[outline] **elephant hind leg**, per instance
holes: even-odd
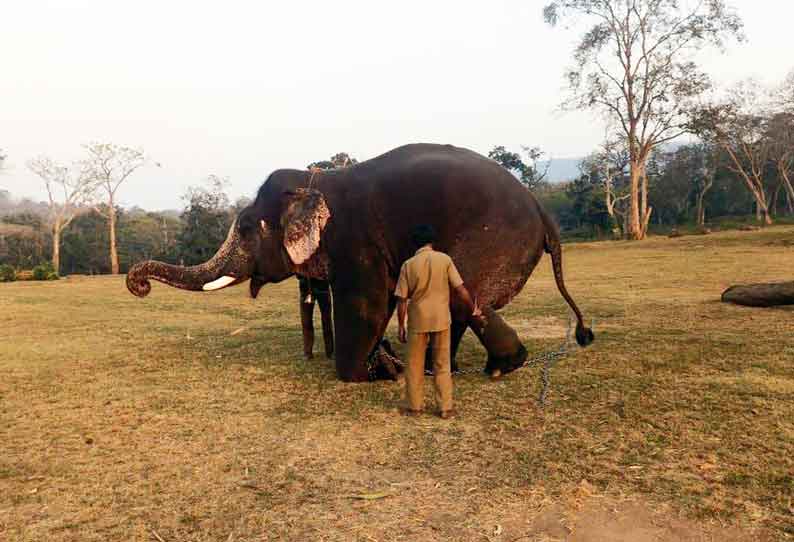
[[[458,349],[469,324],[453,321],[451,331],[451,369],[453,373],[459,372],[456,355],[457,356]]]
[[[484,311],[489,324],[482,330],[472,329],[488,353],[488,358],[484,371],[489,374],[505,374],[513,371],[524,365],[528,356],[528,352],[520,340],[517,333],[502,319],[500,315],[491,309]]]

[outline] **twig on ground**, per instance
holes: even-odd
[[[156,530],[152,529],[152,534],[158,542],[165,542],[165,540],[158,534]]]

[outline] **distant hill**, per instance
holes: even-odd
[[[581,174],[578,167],[583,158],[553,158],[549,161],[545,161],[539,162],[539,170],[542,172],[550,161],[550,163],[547,180],[550,182],[561,182],[573,180]]]

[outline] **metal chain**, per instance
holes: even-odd
[[[537,400],[541,408],[545,407],[550,387],[550,376],[551,370],[561,358],[567,357],[576,347],[573,339],[574,323],[575,319],[570,318],[565,340],[557,349],[548,351],[524,362],[518,369],[530,367],[543,362],[541,373],[541,389]],[[389,354],[383,349],[378,346],[367,359],[368,376],[371,381],[375,379],[379,356],[385,357],[393,363],[402,364],[402,361]],[[457,377],[481,372],[483,370],[473,367],[467,369],[459,370],[454,373]],[[433,375],[432,371],[425,369],[425,375]],[[595,318],[591,323],[591,329],[595,327]]]

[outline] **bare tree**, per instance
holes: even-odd
[[[707,45],[721,46],[727,37],[742,38],[742,21],[730,11],[723,0],[555,0],[544,7],[544,19],[553,26],[562,19],[577,16],[592,23],[574,51],[575,66],[566,73],[571,94],[563,106],[570,109],[593,109],[601,112],[619,125],[629,148],[630,193],[629,238],[644,239],[652,210],[648,204],[647,160],[654,148],[681,135],[684,131],[686,103],[710,87],[709,79],[692,60],[693,53]]]
[[[767,124],[765,137],[769,145],[769,156],[776,169],[781,187],[785,189],[789,214],[794,214],[794,188],[792,184],[794,177],[794,112],[777,112],[770,117]]]
[[[56,272],[60,272],[60,244],[62,232],[78,214],[81,204],[86,202],[90,197],[93,188],[92,184],[80,170],[57,164],[50,157],[40,156],[29,161],[27,165],[29,169],[43,180],[48,194],[49,220],[53,238],[52,247],[52,264]]]
[[[606,208],[612,222],[613,232],[617,237],[625,236],[624,223],[627,215],[622,205],[629,199],[631,193],[626,193],[617,186],[620,180],[622,180],[629,162],[629,152],[625,138],[617,137],[607,137],[598,150],[587,157],[579,167],[584,173],[597,172],[603,186]]]
[[[699,155],[700,165],[700,173],[695,175],[694,181],[696,193],[696,219],[698,226],[705,227],[705,206],[704,201],[706,195],[713,186],[720,160],[720,153],[719,148],[712,144],[702,142],[694,146]]]
[[[771,141],[767,136],[769,116],[767,97],[757,81],[749,80],[739,84],[732,88],[725,99],[696,107],[692,111],[689,129],[698,134],[704,141],[720,147],[728,155],[727,168],[740,178],[754,197],[757,219],[767,225],[772,223],[766,189],[765,174],[772,155]]]
[[[792,113],[794,113],[794,69],[788,75],[780,86],[777,93],[780,107],[785,111]]]
[[[104,207],[96,206],[97,211],[108,219],[109,225],[111,274],[119,274],[119,263],[117,250],[116,229],[116,195],[119,188],[136,170],[145,165],[148,161],[142,150],[118,145],[111,143],[95,143],[83,145],[89,156],[82,163],[84,175],[104,194]]]

